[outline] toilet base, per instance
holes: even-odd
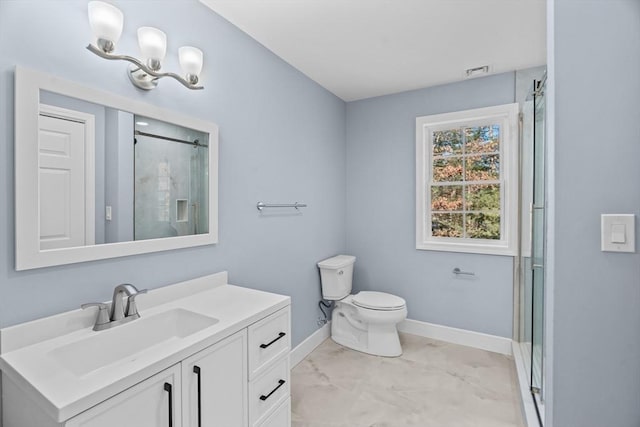
[[[335,342],[348,348],[368,354],[385,357],[397,357],[403,354],[395,321],[385,323],[364,321],[358,313],[358,308],[348,303],[339,302],[334,310],[332,314],[331,337]],[[387,313],[396,318],[406,318],[406,308],[403,312],[397,313]]]

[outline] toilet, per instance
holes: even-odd
[[[388,357],[396,357],[402,355],[402,351],[396,325],[407,318],[407,310],[405,300],[397,296],[383,292],[363,291],[351,296],[353,269],[356,257],[347,255],[339,255],[322,261],[317,264],[320,269],[323,299],[335,301],[335,306],[332,314],[331,337],[336,343],[358,351],[374,355]]]

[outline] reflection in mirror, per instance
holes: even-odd
[[[204,132],[51,92],[41,90],[38,126],[39,162],[40,249],[44,250],[209,233],[208,205],[209,135]]]
[[[127,97],[85,86],[48,74],[17,66],[15,73],[15,185],[16,271],[30,269],[214,244],[218,242],[217,193],[218,149],[218,126],[213,123]]]
[[[208,233],[208,185],[208,137],[205,133],[140,116],[134,116],[135,124],[135,159],[134,240]]]

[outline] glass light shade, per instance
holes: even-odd
[[[119,9],[108,3],[97,1],[90,1],[88,4],[88,12],[90,25],[94,36],[96,40],[105,40],[111,42],[114,46],[121,36],[123,28],[123,14]]]
[[[184,46],[179,48],[179,62],[182,69],[184,73],[188,75],[199,76],[202,70],[203,64],[203,52],[199,49],[194,47],[188,46]]]
[[[155,60],[160,61],[165,58],[166,52],[167,39],[165,33],[158,29],[153,27],[141,27],[137,30],[139,47],[144,58],[148,60]]]

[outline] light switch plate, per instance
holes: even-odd
[[[601,250],[611,252],[635,252],[635,214],[601,214]]]

